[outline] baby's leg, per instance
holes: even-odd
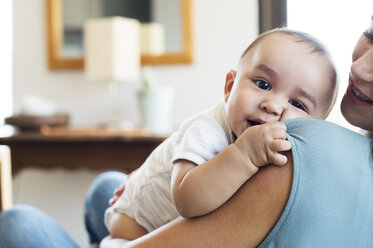
[[[111,215],[110,219],[110,223],[108,223],[108,227],[110,234],[113,238],[122,238],[128,240],[132,240],[140,237],[148,233],[146,229],[140,225],[132,218],[127,215],[122,213],[115,212]]]

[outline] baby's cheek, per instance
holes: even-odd
[[[291,119],[302,118],[311,118],[311,116],[306,112],[302,110],[292,109],[292,110],[285,111],[281,117],[280,121],[291,120]]]

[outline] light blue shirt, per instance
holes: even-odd
[[[285,210],[275,226],[259,247],[303,247],[373,247],[373,165],[371,151],[370,140],[366,137],[334,124],[324,121],[308,119],[296,119],[285,122],[288,128],[288,139],[292,144],[292,149],[294,165],[294,170],[292,188]]]

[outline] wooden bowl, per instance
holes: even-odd
[[[8,124],[12,125],[16,127],[22,132],[40,132],[41,127],[45,125],[50,126],[67,126],[68,124],[69,119],[67,114],[58,114],[50,116],[43,116],[27,115],[21,114],[5,118],[5,123]]]

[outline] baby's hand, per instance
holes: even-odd
[[[114,196],[109,200],[109,204],[110,206],[114,205],[114,204],[123,193],[125,189],[126,182],[124,182],[124,183],[114,190]],[[137,169],[133,171],[129,174],[128,175],[126,181],[130,178]]]
[[[109,201],[109,205],[112,205],[110,206],[114,205],[114,204],[118,199],[124,191],[125,189],[125,183],[124,183],[114,190],[114,195]]]
[[[243,134],[237,139],[236,143],[241,150],[241,151],[246,152],[249,157],[251,161],[256,167],[260,167],[268,164],[283,165],[287,163],[287,157],[280,153],[291,149],[291,143],[286,140],[286,126],[284,123],[275,121],[277,122],[269,122],[264,124],[251,127],[245,130]]]

